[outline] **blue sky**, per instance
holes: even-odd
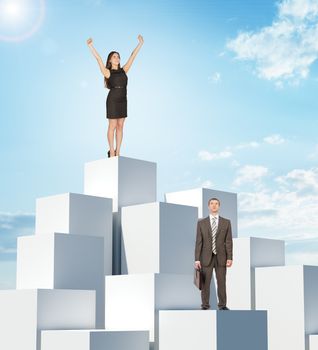
[[[67,192],[83,193],[83,168],[85,162],[105,157],[108,148],[106,140],[107,123],[105,105],[107,93],[97,63],[86,45],[86,38],[92,37],[96,48],[104,60],[112,49],[119,51],[123,65],[138,43],[137,34],[143,35],[145,41],[128,74],[128,117],[125,123],[122,155],[158,162],[158,200],[163,200],[165,192],[174,191],[202,186],[239,193],[239,235],[286,239],[287,263],[318,264],[318,170],[317,109],[318,63],[318,3],[312,0],[252,1],[213,0],[173,1],[143,1],[119,0],[115,2],[98,0],[66,1],[28,0],[28,11],[9,20],[0,13],[0,104],[1,180],[0,211],[0,288],[15,288],[16,236],[34,233],[35,198]],[[0,0],[0,10],[5,8],[7,1]]]

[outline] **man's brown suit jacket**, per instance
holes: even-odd
[[[208,214],[208,216],[204,218],[199,220],[197,224],[197,231],[195,249],[195,261],[200,261],[203,266],[207,266],[210,264],[212,256],[212,230],[210,222],[210,218]],[[229,219],[224,218],[219,215],[218,227],[216,237],[216,244],[217,260],[218,266],[226,266],[226,260],[233,260],[232,253],[233,245],[232,236],[231,223]]]

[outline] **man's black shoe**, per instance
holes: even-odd
[[[211,307],[206,306],[201,306],[201,310],[207,310]]]
[[[220,310],[231,310],[225,306],[220,308],[218,309]]]

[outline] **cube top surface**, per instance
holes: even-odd
[[[146,161],[121,156],[119,157],[112,157],[91,162],[85,163],[84,176],[84,193],[112,198],[113,200],[113,211],[117,212],[122,206],[148,202],[155,200],[157,195],[157,164],[154,162]]]
[[[242,240],[245,239],[251,241],[255,241],[255,242],[259,241],[259,242],[263,241],[274,242],[281,242],[285,243],[285,240],[281,239],[271,238],[264,237],[252,236],[241,236],[243,237],[239,237],[235,238],[238,239]]]
[[[153,202],[141,203],[135,204],[122,206],[122,209],[125,210],[125,208],[134,207],[138,207],[142,208],[144,206],[152,206],[159,209],[162,205],[163,206],[169,207],[167,206],[176,207],[185,207],[196,208],[197,210],[197,207],[193,205],[182,204],[166,202],[162,201],[151,201]]]
[[[53,333],[88,333],[86,334],[93,333],[106,333],[104,334],[113,333],[121,334],[132,333],[147,333],[148,335],[149,331],[147,330],[121,330],[96,329],[92,328],[90,329],[71,329],[51,330],[41,330],[42,335],[43,334],[48,333],[52,334]]]
[[[26,293],[33,294],[40,293],[49,294],[66,293],[64,294],[71,293],[83,293],[83,292],[87,293],[87,292],[91,293],[95,293],[95,290],[77,289],[62,289],[42,288],[34,288],[32,289],[14,289],[0,290],[0,293],[17,294],[24,294]]]
[[[196,191],[204,193],[202,192],[206,191],[212,191],[222,193],[231,194],[236,195],[238,193],[234,192],[226,191],[214,189],[213,188],[201,187],[192,187],[194,188],[189,188],[182,190],[175,191],[169,192],[168,193],[172,194],[183,193],[181,192]]]
[[[184,314],[189,314],[189,315],[197,313],[203,316],[207,314],[219,316],[220,315],[225,316],[223,315],[228,316],[236,314],[243,313],[247,315],[250,314],[265,314],[268,312],[265,310],[226,310],[228,311],[220,310],[204,310],[204,311],[200,309],[188,310],[182,310],[169,309],[165,310],[159,310],[159,314],[171,313],[176,314],[180,313],[181,315]]]
[[[262,267],[258,267],[257,266],[256,271],[262,271],[260,272],[266,271],[271,272],[269,271],[278,272],[283,272],[287,270],[295,270],[301,272],[303,272],[305,269],[316,268],[318,269],[318,266],[312,265],[294,264],[293,265],[275,266]]]
[[[146,162],[150,164],[155,164],[156,166],[156,162],[151,161],[138,158],[135,158],[123,156],[114,156],[116,157],[104,158],[95,160],[84,163],[86,164],[93,164],[102,163],[100,164],[106,163],[123,161],[127,161]]]
[[[39,197],[35,200],[42,200],[54,198],[56,199],[60,198],[62,200],[70,200],[71,198],[74,199],[88,199],[93,198],[95,197],[105,201],[106,200],[112,200],[112,198],[102,197],[104,196],[93,195],[80,193],[70,192],[64,192],[64,193],[48,195],[47,196]]]

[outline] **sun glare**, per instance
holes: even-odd
[[[0,40],[5,41],[22,41],[33,35],[39,28],[43,22],[45,10],[45,0],[0,0]]]
[[[15,19],[19,19],[19,17],[21,17],[22,8],[20,4],[16,3],[9,3],[4,5],[4,17],[9,16],[9,18]]]

